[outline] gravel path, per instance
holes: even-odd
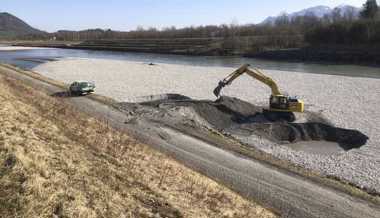
[[[343,128],[360,130],[370,138],[367,144],[361,148],[333,155],[316,155],[292,150],[288,147],[275,145],[255,139],[255,146],[278,157],[286,159],[311,169],[317,170],[326,175],[331,175],[348,180],[362,188],[366,188],[380,192],[380,137],[380,80],[376,79],[360,78],[279,71],[266,71],[266,74],[272,77],[277,81],[282,89],[291,95],[297,95],[305,101],[307,110],[320,113],[330,120],[335,125]],[[38,66],[34,70],[54,79],[69,82],[76,80],[87,80],[94,81],[97,85],[97,93],[115,98],[120,101],[139,101],[139,97],[167,93],[177,93],[196,99],[215,99],[212,92],[218,81],[235,69],[218,67],[203,67],[161,64],[150,66],[144,63],[95,59],[66,59],[58,61],[51,62]],[[242,76],[231,86],[224,89],[224,95],[240,98],[258,105],[266,105],[270,92],[269,88],[246,76]]]

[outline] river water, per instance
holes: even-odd
[[[31,69],[36,66],[51,59],[68,58],[94,58],[120,60],[137,61],[151,63],[159,63],[178,64],[202,66],[215,66],[232,67],[236,68],[243,64],[247,63],[262,69],[288,71],[310,73],[324,74],[341,75],[359,77],[380,78],[380,68],[352,65],[317,64],[309,63],[288,62],[270,61],[251,58],[234,57],[194,56],[160,54],[142,53],[126,52],[104,51],[100,51],[65,49],[54,49],[38,49],[14,51],[0,51],[0,63],[6,63],[13,64],[25,69]]]

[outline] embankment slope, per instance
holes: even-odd
[[[215,182],[179,164],[175,161],[126,135],[113,129],[106,124],[86,115],[63,102],[31,88],[20,81],[0,76],[0,100],[2,104],[0,112],[0,215],[6,217],[123,217],[221,217],[275,217],[272,213],[252,202],[247,201]]]

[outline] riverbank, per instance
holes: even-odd
[[[352,64],[368,66],[380,66],[380,58],[379,48],[370,46],[356,46],[352,47],[335,45],[326,46],[307,46],[295,43],[295,48],[286,48],[273,46],[267,41],[272,39],[267,39],[264,36],[260,37],[226,38],[194,38],[172,39],[138,39],[116,40],[92,40],[81,42],[37,41],[12,42],[11,44],[18,46],[47,47],[53,48],[76,49],[112,51],[137,52],[199,56],[230,56],[259,58],[264,60],[285,61],[338,64]],[[302,36],[295,36],[291,38],[276,39],[279,41],[302,41]]]
[[[189,38],[187,39],[140,39],[118,40],[93,40],[81,42],[59,42],[54,41],[20,42],[14,42],[13,45],[18,46],[47,47],[55,48],[76,49],[94,50],[113,51],[136,52],[156,53],[167,54],[185,55],[206,56],[233,55],[233,51],[229,48],[223,48],[223,39],[219,38]]]
[[[333,177],[346,181],[372,193],[380,193],[379,173],[379,165],[380,151],[378,147],[380,140],[379,112],[376,108],[379,103],[378,80],[365,78],[354,78],[338,76],[310,74],[280,71],[265,71],[268,75],[274,78],[279,84],[281,89],[293,95],[297,95],[306,102],[307,111],[323,116],[333,125],[342,128],[358,130],[369,137],[368,142],[360,148],[329,155],[312,154],[276,144],[261,139],[248,145],[282,159],[287,160],[300,166],[320,172],[324,176]],[[92,59],[67,59],[44,64],[34,69],[44,75],[67,83],[79,79],[94,81],[97,85],[97,93],[111,97],[122,102],[139,102],[147,96],[168,93],[177,93],[196,99],[204,99],[215,100],[212,91],[218,81],[236,69],[221,67],[201,67],[167,64],[149,65],[145,63]],[[267,87],[254,81],[250,77],[244,76],[235,82],[232,86],[225,89],[224,95],[241,98],[257,105],[266,106],[270,90]],[[258,139],[250,135],[239,140],[248,141]]]
[[[232,217],[275,217],[271,212],[252,202],[248,201],[213,181],[187,168],[165,155],[135,140],[128,135],[111,128],[108,124],[82,113],[60,99],[56,99],[21,82],[4,76],[0,76],[0,97],[2,104],[0,111],[0,123],[2,128],[0,134],[0,190],[0,214],[5,217],[21,216],[26,217],[133,217],[217,217],[221,216]]]
[[[380,67],[380,48],[376,47],[362,46],[358,47],[352,46],[353,47],[341,46],[315,46],[313,47],[307,47],[291,49],[284,49],[263,51],[258,53],[246,54],[243,56],[249,57],[265,59],[270,60],[287,61],[304,62],[327,63],[342,64],[353,64],[360,65],[373,66]]]
[[[279,44],[285,44],[289,43],[295,46],[302,46],[296,42],[302,41],[302,36],[273,37],[257,36],[255,37],[245,37],[223,38],[219,37],[209,38],[186,38],[140,39],[106,40],[92,40],[72,42],[58,41],[31,41],[11,42],[12,45],[17,46],[48,47],[57,48],[78,49],[112,51],[135,52],[169,54],[199,56],[235,56],[239,57],[254,53],[258,53],[268,48],[277,47],[270,44],[274,41]]]

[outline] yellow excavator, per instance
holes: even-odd
[[[250,64],[245,64],[235,71],[229,75],[223,80],[219,82],[219,84],[214,90],[215,97],[219,97],[222,89],[227,85],[231,85],[234,80],[245,73],[254,78],[267,85],[271,88],[272,92],[269,103],[270,103],[268,111],[271,112],[279,112],[285,114],[292,114],[295,112],[304,112],[304,102],[294,97],[290,97],[281,93],[275,81],[271,78],[263,74],[259,69],[255,68],[250,69]],[[290,119],[290,120],[290,121],[295,119],[293,114]]]

